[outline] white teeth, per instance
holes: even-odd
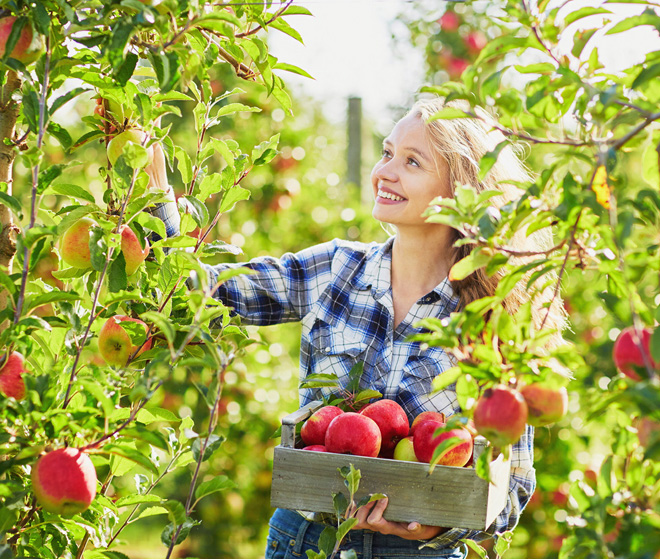
[[[395,201],[400,201],[405,200],[404,198],[391,193],[380,190],[378,190],[378,195],[379,197],[389,199]]]

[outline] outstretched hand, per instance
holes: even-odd
[[[157,142],[153,144],[153,160],[144,170],[150,176],[149,188],[155,190],[160,190],[164,192],[169,192],[171,188],[168,183],[165,157],[160,143]]]
[[[387,497],[364,506],[359,509],[356,514],[358,522],[352,529],[366,529],[386,535],[394,535],[409,540],[423,540],[433,538],[447,529],[445,528],[436,526],[422,525],[417,522],[404,523],[402,522],[394,522],[386,520],[383,515],[388,503]]]

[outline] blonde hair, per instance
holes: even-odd
[[[472,186],[477,193],[487,190],[497,190],[502,194],[491,199],[493,206],[499,209],[504,205],[519,198],[523,191],[515,183],[529,183],[534,179],[522,161],[521,148],[510,143],[501,150],[496,161],[483,180],[479,180],[480,158],[507,138],[493,127],[494,118],[480,107],[471,108],[467,102],[454,100],[446,103],[441,97],[417,102],[407,114],[420,117],[426,124],[427,137],[435,153],[444,159],[448,167],[450,188],[453,194],[456,184]],[[557,333],[546,346],[553,347],[562,343],[561,332],[566,327],[566,315],[561,299],[551,286],[538,288],[532,296],[526,287],[526,281],[531,275],[531,270],[511,291],[504,300],[504,307],[512,315],[526,302],[532,300],[532,316],[535,327],[554,329]],[[460,299],[461,308],[480,298],[493,295],[502,275],[497,273],[489,277],[483,267],[464,279],[452,282],[452,286]],[[524,230],[516,232],[507,248],[518,252],[539,252],[549,250],[553,245],[552,233],[549,228],[543,228],[528,236]],[[461,118],[428,120],[445,106],[476,114],[477,118]],[[454,243],[462,237],[461,233],[455,229],[453,253],[450,258],[450,266],[465,257],[473,250],[474,245],[468,244],[456,247]],[[513,265],[520,265],[530,261],[531,257],[517,256],[510,259]],[[556,275],[544,274],[540,281],[556,280]]]

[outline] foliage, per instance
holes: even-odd
[[[288,2],[228,7],[201,2],[70,2],[12,3],[5,6],[41,35],[47,47],[41,59],[27,68],[7,56],[3,61],[3,100],[13,93],[16,104],[4,102],[2,118],[17,110],[16,134],[7,134],[18,175],[28,180],[29,190],[5,181],[0,200],[21,222],[14,248],[16,257],[0,275],[7,302],[0,315],[0,345],[3,355],[18,349],[27,357],[26,400],[2,399],[2,529],[6,534],[5,556],[121,557],[123,531],[137,521],[151,527],[157,517],[168,558],[199,523],[196,511],[206,497],[230,492],[237,484],[218,468],[218,455],[225,438],[218,429],[239,436],[227,423],[227,394],[239,401],[247,373],[235,360],[251,343],[246,330],[210,297],[212,285],[189,291],[183,281],[193,269],[203,274],[198,260],[237,250],[222,241],[204,242],[222,216],[251,193],[240,184],[260,166],[269,165],[276,155],[278,134],[256,138],[247,149],[232,139],[219,138],[217,132],[237,115],[259,111],[263,96],[246,105],[241,88],[219,89],[215,77],[221,73],[253,90],[253,81],[288,114],[292,106],[277,70],[304,72],[269,55],[262,30],[270,28],[298,37],[288,17],[309,12]],[[71,445],[91,454],[100,482],[97,498],[89,509],[69,520],[43,511],[30,492],[29,469],[43,450]],[[99,358],[96,335],[105,320],[120,313],[144,319],[155,348],[131,359],[126,367],[110,368]],[[167,240],[163,224],[142,209],[166,197],[149,187],[147,148],[161,144],[171,172],[179,182],[182,234],[199,229],[201,234]],[[62,267],[56,241],[69,226],[85,215],[96,221],[90,240],[92,270]],[[126,223],[143,239],[151,237],[151,254],[135,275],[126,277],[117,231]],[[151,136],[146,145],[129,144],[114,166],[100,164],[111,135],[136,126]],[[173,142],[174,123],[184,119],[189,126],[184,146]],[[198,394],[183,400],[196,408],[172,405],[183,385]],[[92,95],[102,100],[94,114],[84,101]],[[17,230],[3,218],[3,231]],[[265,439],[273,431],[265,424]]]
[[[449,274],[457,280],[480,268],[503,277],[492,299],[478,301],[440,325],[430,320],[424,341],[452,348],[459,364],[436,388],[455,380],[460,403],[468,416],[479,391],[496,382],[516,383],[552,375],[558,361],[571,370],[571,416],[553,428],[537,431],[536,462],[539,488],[515,536],[509,557],[650,557],[656,554],[659,507],[657,477],[660,472],[658,446],[635,436],[644,420],[658,420],[660,390],[657,371],[648,369],[648,378],[637,383],[617,373],[611,361],[612,341],[625,326],[652,327],[651,355],[660,351],[657,238],[660,203],[657,149],[660,144],[657,71],[659,52],[648,52],[642,65],[630,64],[618,73],[608,72],[599,59],[598,39],[648,25],[660,30],[660,17],[651,3],[639,3],[637,15],[615,18],[613,2],[596,8],[546,2],[494,3],[475,21],[484,4],[469,2],[455,10],[487,32],[489,40],[459,80],[425,88],[428,92],[490,108],[499,115],[497,127],[506,137],[531,144],[530,167],[540,170],[532,184],[521,184],[523,195],[497,212],[488,211],[486,200],[461,187],[453,200],[438,199],[428,213],[430,220],[458,228],[473,249],[469,257],[457,263]],[[512,319],[498,310],[515,281],[548,279],[545,286],[556,298],[562,285],[574,333],[567,333],[571,343],[546,354],[541,349],[550,332],[532,333],[529,309],[525,308]],[[521,255],[513,250],[512,235],[525,227],[530,231],[552,227],[555,241],[550,251]],[[405,16],[414,33],[438,15],[419,1]],[[500,154],[497,148],[480,160],[483,177]],[[459,117],[480,118],[472,107]],[[568,36],[573,37],[572,46],[558,43]],[[448,111],[437,118],[457,118]]]

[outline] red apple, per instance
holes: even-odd
[[[399,441],[404,438],[409,434],[410,426],[407,416],[404,410],[396,401],[389,399],[382,399],[368,405],[360,411],[361,415],[368,417],[375,421],[379,428],[381,433],[381,455],[390,456]]]
[[[328,452],[325,446],[316,444],[317,445],[311,445],[303,447],[302,451],[303,450],[309,451],[324,452]]]
[[[136,272],[139,267],[149,254],[149,243],[145,239],[145,248],[142,247],[136,234],[128,225],[124,224],[119,231],[121,235],[121,252],[123,253],[126,264],[125,266],[126,274],[129,276]]]
[[[104,324],[99,333],[98,342],[99,351],[108,365],[118,367],[122,367],[126,366],[129,358],[136,350],[127,331],[121,325],[122,322],[133,322],[141,324],[146,334],[148,326],[141,320],[122,315],[118,315],[108,319]],[[138,355],[151,348],[152,341],[150,338],[142,347]]]
[[[468,33],[465,39],[465,44],[469,51],[474,55],[478,54],[487,44],[487,39],[485,35],[479,30],[475,30]]]
[[[381,432],[375,421],[370,418],[355,412],[346,412],[334,418],[330,423],[326,432],[325,445],[328,452],[371,457],[377,457],[381,447]]]
[[[456,57],[451,57],[448,64],[447,71],[451,79],[456,79],[460,78],[469,65],[468,61],[464,59]]]
[[[96,222],[89,218],[85,217],[77,221],[66,230],[62,237],[60,244],[60,251],[62,259],[68,264],[76,268],[85,269],[91,268],[91,255],[89,245],[90,227],[97,226]]]
[[[120,156],[122,155],[125,147],[129,142],[138,145],[144,145],[147,137],[146,133],[138,129],[128,129],[112,138],[108,144],[107,149],[107,153],[108,159],[112,165],[115,165]],[[145,166],[153,161],[154,155],[153,146],[149,146],[147,149],[147,161],[144,166]]]
[[[524,432],[528,414],[527,405],[522,395],[517,391],[503,385],[498,385],[484,391],[475,406],[473,419],[477,431],[494,445],[500,447],[517,442]]]
[[[439,18],[438,22],[443,30],[448,31],[456,31],[460,24],[460,19],[456,13],[451,11],[447,11]]]
[[[399,441],[394,449],[393,456],[394,460],[401,460],[405,461],[418,462],[417,458],[414,451],[413,439],[412,435],[404,438]]]
[[[660,364],[651,359],[649,347],[652,329],[646,328],[640,331],[636,331],[634,327],[628,327],[621,331],[614,344],[613,349],[613,359],[616,367],[625,375],[634,380],[641,380],[642,376],[634,369],[641,368],[646,369],[644,355],[649,363],[656,370],[660,369]]]
[[[97,478],[95,469],[89,457],[78,449],[69,447],[52,451],[40,457],[32,469],[31,477],[34,493],[39,503],[44,510],[67,517],[83,512],[89,507],[96,495]]]
[[[24,398],[26,394],[26,390],[25,383],[22,377],[23,373],[27,372],[24,363],[24,358],[22,354],[14,351],[9,355],[0,367],[0,392],[6,397],[11,397],[20,400]],[[5,355],[0,355],[1,359]]]
[[[323,406],[311,415],[303,425],[301,429],[301,437],[305,445],[323,445],[325,441],[326,430],[333,419],[344,412],[338,406]]]
[[[414,418],[409,432],[409,436],[414,436],[415,431],[418,425],[422,422],[428,420],[432,420],[437,421],[444,424],[446,420],[445,414],[441,412],[431,411],[424,411],[419,414]]]
[[[435,449],[444,441],[450,438],[456,437],[462,440],[458,445],[440,455],[437,464],[441,465],[462,467],[466,465],[471,458],[473,447],[473,440],[471,435],[467,429],[460,427],[435,435],[435,431],[445,426],[445,424],[434,420],[427,420],[420,423],[417,428],[413,437],[413,444],[415,455],[420,462],[431,462]]]
[[[38,59],[44,51],[44,45],[40,35],[34,33],[33,29],[29,21],[23,28],[10,56],[26,65],[30,64]],[[0,19],[0,57],[5,56],[5,47],[14,24],[17,18],[13,16],[8,16]]]
[[[539,383],[534,383],[522,387],[520,391],[528,407],[528,417],[527,422],[531,425],[536,427],[548,425],[554,423],[560,419],[567,413],[568,403],[568,393],[566,387],[555,388]]]
[[[660,440],[660,421],[645,417],[643,418],[639,418],[635,423],[638,433],[638,438],[641,445],[647,448],[654,442]]]

